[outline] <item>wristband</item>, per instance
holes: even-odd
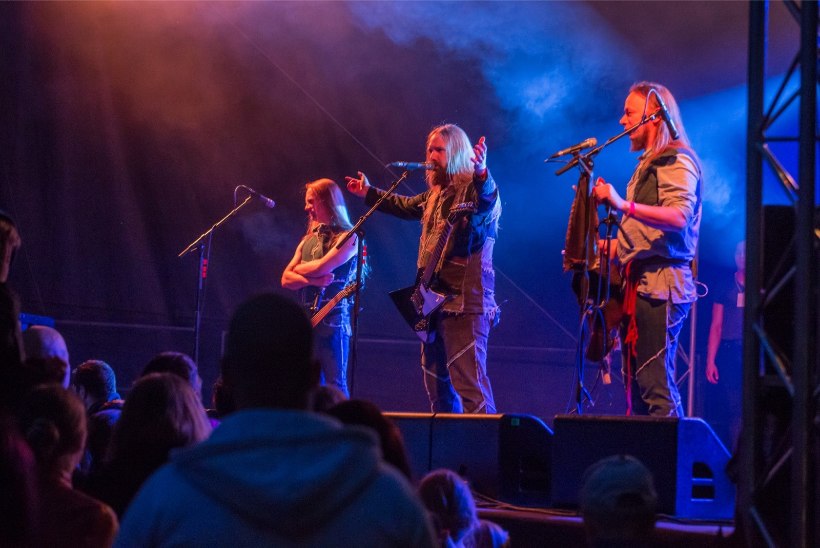
[[[633,201],[631,201],[629,206],[629,210],[627,214],[629,216],[634,216],[635,212],[635,202]]]

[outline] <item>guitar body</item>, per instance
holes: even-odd
[[[418,284],[390,292],[389,294],[395,305],[405,320],[423,342],[428,343],[433,342],[436,333],[430,329],[430,316],[446,302],[450,300],[453,296],[437,292],[419,283]]]
[[[435,273],[435,269],[449,240],[454,224],[463,217],[477,211],[475,204],[471,202],[464,202],[451,208],[447,218],[446,226],[439,237],[439,239],[424,268],[419,271],[416,283],[412,286],[390,292],[389,295],[405,320],[424,343],[432,343],[436,333],[430,329],[430,318],[433,313],[454,296],[431,289]]]
[[[311,324],[314,329],[328,314],[342,299],[346,298],[356,291],[358,287],[358,282],[353,282],[345,287],[337,294],[317,312],[311,317]]]
[[[613,269],[609,287],[610,298],[605,304],[601,313],[594,313],[586,317],[590,335],[589,341],[585,355],[588,360],[596,362],[602,361],[612,350],[617,333],[617,329],[623,317],[622,305],[623,297],[620,286],[620,275]],[[588,272],[589,280],[585,281],[580,273],[575,273],[572,282],[573,289],[581,302],[584,298],[595,300],[600,297],[596,295],[600,276],[598,270]]]

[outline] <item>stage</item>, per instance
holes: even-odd
[[[537,417],[522,414],[468,415],[416,413],[387,413],[402,431],[416,479],[437,468],[453,469],[469,482],[481,509],[480,515],[505,527],[511,533],[514,546],[571,546],[585,544],[579,509],[579,496],[586,468],[609,455],[627,454],[636,457],[649,469],[654,479],[659,520],[656,531],[658,544],[680,546],[718,544],[733,531],[735,487],[726,474],[730,455],[707,424],[699,419],[577,415],[556,415],[551,427]]]
[[[577,513],[543,509],[512,507],[508,505],[501,506],[483,506],[478,509],[480,518],[490,520],[504,527],[511,534],[511,544],[517,548],[557,546],[555,547],[586,546],[586,541],[581,518]],[[719,522],[679,520],[663,516],[657,521],[654,538],[648,539],[646,544],[669,547],[682,547],[705,548],[716,546],[727,546],[732,542],[726,538],[734,532],[733,521]]]

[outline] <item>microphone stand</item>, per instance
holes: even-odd
[[[205,232],[198,237],[177,255],[180,258],[191,252],[195,249],[199,249],[199,255],[197,288],[194,329],[194,341],[193,358],[195,363],[199,365],[199,351],[201,327],[201,320],[205,289],[205,281],[207,277],[208,260],[210,255],[212,237],[215,230],[232,217],[252,199],[252,196],[248,196],[244,201],[234,208],[226,215],[221,219],[215,223]],[[207,243],[204,241],[207,237]]]
[[[577,383],[574,392],[577,415],[583,414],[583,402],[585,397],[594,408],[595,403],[584,383],[585,347],[588,319],[592,317],[591,326],[596,321],[600,321],[603,330],[600,372],[605,381],[609,374],[605,363],[609,333],[607,328],[605,310],[610,300],[610,286],[611,274],[609,257],[614,225],[620,229],[620,224],[615,215],[611,210],[611,205],[606,205],[606,217],[599,225],[596,230],[600,229],[600,224],[606,225],[605,244],[599,251],[599,264],[603,275],[598,276],[595,305],[590,302],[589,293],[589,279],[590,267],[588,263],[588,236],[592,215],[596,209],[592,207],[591,183],[593,178],[594,157],[609,145],[629,134],[658,116],[658,112],[649,116],[645,116],[637,123],[583,154],[579,151],[573,153],[573,158],[564,166],[556,171],[555,175],[559,176],[578,165],[580,173],[576,193],[585,193],[587,215],[584,221],[584,242],[582,249],[584,260],[579,271],[575,274],[580,277],[580,293],[579,300],[581,320],[579,329],[580,333],[576,350]],[[628,244],[632,245],[627,234],[621,232]]]
[[[352,338],[348,360],[349,391],[352,397],[355,383],[355,371],[357,363],[357,354],[360,301],[362,285],[364,255],[364,232],[361,227],[387,197],[393,194],[401,183],[409,176],[410,170],[405,170],[399,178],[383,193],[369,210],[360,217],[351,229],[341,237],[335,247],[338,251],[353,235],[357,234],[356,290],[355,289],[352,317]]]

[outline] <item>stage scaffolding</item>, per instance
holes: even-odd
[[[764,103],[765,67],[769,1],[750,1],[749,36],[746,225],[746,301],[744,324],[744,379],[743,432],[738,456],[740,465],[737,526],[744,533],[746,545],[810,547],[820,542],[818,531],[818,399],[820,392],[818,385],[818,311],[820,307],[818,284],[820,233],[817,228],[816,177],[818,54],[818,5],[816,1],[778,3],[777,9],[784,7],[793,15],[800,32],[800,47],[787,74],[767,107]],[[762,185],[764,164],[771,168],[793,203],[794,237],[790,244],[785,237],[781,244],[788,263],[772,277],[766,241],[774,227],[765,221],[770,206],[764,207]],[[790,175],[768,145],[776,141],[795,144],[798,158],[797,179]],[[780,115],[792,108],[799,108],[799,134],[795,136],[771,135],[770,127]],[[783,296],[782,288],[791,287],[790,317],[770,317],[770,303]],[[779,344],[772,332],[793,320],[787,345]],[[799,77],[799,90],[790,93],[788,84],[793,77]]]

